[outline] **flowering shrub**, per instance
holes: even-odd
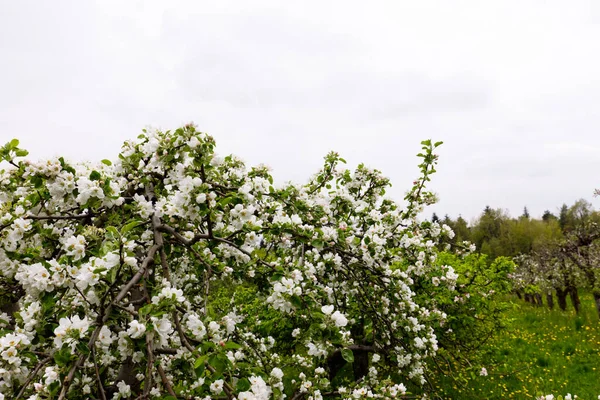
[[[486,255],[478,254],[469,254],[465,256],[460,256],[446,252],[438,254],[438,264],[453,265],[458,277],[455,291],[442,292],[438,291],[428,296],[435,299],[437,306],[447,314],[447,322],[435,332],[439,335],[440,347],[444,350],[440,353],[459,362],[466,356],[472,355],[489,339],[500,329],[505,328],[508,322],[504,312],[511,306],[506,300],[506,295],[512,291],[512,282],[509,278],[510,273],[514,270],[515,264],[508,257],[498,257],[489,264]]]
[[[345,161],[333,152],[326,157],[324,167],[305,185],[275,186],[266,166],[247,168],[238,158],[216,156],[214,139],[189,125],[172,132],[147,132],[126,143],[115,162],[73,164],[59,158],[35,163],[19,159],[27,154],[14,139],[0,150],[0,156],[9,166],[0,172],[0,292],[3,303],[0,318],[0,398],[58,399],[191,398],[266,399],[270,398],[315,399],[331,396],[355,399],[365,397],[393,398],[403,396],[410,387],[425,393],[430,360],[435,357],[448,317],[435,297],[423,296],[429,290],[440,298],[453,298],[459,276],[452,267],[437,262],[437,245],[453,232],[446,226],[417,220],[418,213],[436,198],[424,189],[438,161],[432,150],[441,143],[423,142],[421,175],[406,196],[406,209],[383,197],[390,182],[378,172],[361,165],[353,172],[340,167]]]

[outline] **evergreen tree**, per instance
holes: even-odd
[[[454,223],[451,218],[450,218],[448,214],[445,214],[444,218],[441,222],[451,227],[452,228],[454,228]]]
[[[545,222],[548,222],[552,220],[557,220],[557,217],[548,210],[545,210],[542,216],[542,220]]]
[[[565,232],[568,224],[569,216],[569,209],[568,207],[564,202],[560,209],[559,214],[559,223],[562,231]]]

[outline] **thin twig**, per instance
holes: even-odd
[[[159,364],[158,363],[157,369],[161,378],[162,381],[165,387],[171,396],[177,397],[177,396],[170,384],[166,375],[161,365]]]
[[[25,392],[27,387],[31,382],[37,374],[42,367],[52,359],[48,357],[41,361],[40,361],[36,367],[30,374],[17,395],[15,399],[15,400],[20,398]]]
[[[146,336],[147,358],[148,356],[147,363],[146,380],[144,383],[144,388],[143,395],[148,395],[152,387],[152,369],[154,362],[154,352],[152,340],[152,335],[147,334]]]
[[[89,213],[84,213],[86,214],[68,215],[49,215],[45,216],[37,215],[28,215],[24,218],[26,219],[39,220],[46,220],[51,219],[55,220],[76,219],[83,219],[90,218],[95,216],[95,214]]]
[[[95,343],[91,350],[94,364],[96,377],[101,400],[107,400],[103,385],[100,377],[99,370],[96,358],[96,350]]]

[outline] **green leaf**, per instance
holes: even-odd
[[[152,311],[153,305],[154,304],[148,304],[142,307],[138,310],[138,314],[142,317],[148,314]]]
[[[87,355],[90,353],[90,350],[86,342],[82,341],[76,345],[77,350],[81,353]]]
[[[224,206],[232,202],[235,198],[232,196],[227,196],[229,197],[225,197],[218,201],[221,206]]]
[[[354,361],[354,357],[353,353],[351,349],[342,349],[341,354],[342,354],[342,358],[349,363],[353,363]]]
[[[15,151],[16,156],[19,157],[24,157],[28,155],[30,153],[26,150],[22,149],[19,149]]]
[[[161,317],[166,314],[166,310],[162,309],[152,309],[150,313],[151,316],[160,317]]]
[[[56,297],[54,294],[50,293],[46,293],[41,299],[42,303],[42,310],[44,313],[48,311],[52,308],[53,308],[56,303]]]
[[[313,320],[318,322],[322,322],[324,320],[325,314],[321,313],[323,312],[315,311],[310,314]]]
[[[325,243],[322,239],[313,239],[311,245],[312,243],[312,246],[318,249],[322,249],[324,247]]]
[[[137,220],[130,222],[125,225],[121,228],[121,235],[123,235],[123,236],[134,228],[138,226],[141,222]]]
[[[101,176],[101,174],[97,171],[92,171],[89,177],[90,180],[95,181],[100,180]]]
[[[111,161],[107,159],[104,159],[100,161],[102,162],[102,163],[108,166],[111,166],[112,164],[112,162]]]
[[[215,375],[217,376],[221,376],[225,370],[227,366],[227,364],[221,355],[214,355],[210,357],[209,361],[209,365],[211,365],[215,370]]]
[[[116,268],[112,268],[109,272],[107,277],[110,283],[114,283],[115,279],[116,281],[116,276],[118,272],[118,269]]]
[[[274,272],[271,276],[271,278],[275,281],[281,280],[285,275],[281,272]]]
[[[76,173],[75,169],[67,164],[66,163],[63,157],[60,157],[59,160],[60,163],[62,168],[66,171],[72,173],[74,176]]]
[[[225,349],[236,349],[236,350],[241,348],[242,346],[237,343],[230,341],[228,341],[225,345]]]
[[[207,341],[203,343],[202,343],[200,347],[203,353],[205,353],[215,348],[217,346],[212,342]]]
[[[208,357],[208,355],[205,355],[200,357],[195,361],[194,366],[195,370],[196,369],[202,366],[202,367],[204,366],[206,361]]]
[[[300,309],[303,307],[303,303],[301,298],[299,296],[295,295],[293,295],[292,297],[291,295],[290,301],[294,307]]]
[[[113,226],[108,226],[107,228],[106,226],[106,231],[110,234],[115,238],[119,238],[120,236],[120,235],[117,229]]]
[[[68,365],[71,360],[72,355],[69,348],[64,348],[54,353],[54,360],[59,367],[62,367]]]
[[[38,357],[33,353],[28,351],[24,351],[22,352],[21,353],[21,357],[25,357],[29,359],[31,362],[35,362],[38,361]]]
[[[36,175],[35,175],[30,178],[31,182],[34,186],[35,188],[39,188],[43,186],[43,180],[40,176]]]
[[[19,140],[15,139],[13,139],[8,143],[8,147],[12,149],[16,148],[19,144]]]
[[[251,386],[251,385],[248,379],[246,378],[242,378],[244,379],[239,379],[236,385],[236,391],[239,392],[244,392],[249,390]]]

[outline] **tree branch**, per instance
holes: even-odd
[[[95,343],[91,350],[95,369],[95,373],[98,385],[99,392],[100,394],[101,400],[107,400],[106,396],[102,382],[99,372],[99,370],[96,358]]]
[[[86,214],[68,215],[49,215],[45,216],[37,215],[28,215],[24,218],[26,219],[39,220],[47,220],[51,219],[54,220],[77,219],[82,219],[91,218],[95,216],[95,214],[89,213],[84,213]]]
[[[51,360],[51,357],[47,357],[38,363],[38,364],[35,368],[29,375],[15,399],[15,400],[20,398],[25,392],[27,387],[31,382],[37,374],[41,368]]]

